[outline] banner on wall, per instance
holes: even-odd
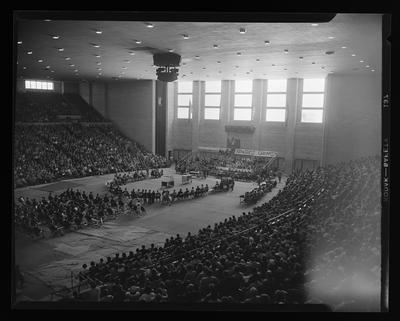
[[[247,149],[236,149],[235,152],[236,155],[252,156],[261,157],[275,157],[279,154],[277,152],[269,151],[262,151]]]

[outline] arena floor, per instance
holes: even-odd
[[[137,217],[130,214],[119,216],[116,220],[107,222],[100,228],[88,228],[69,233],[60,237],[33,241],[32,239],[22,235],[15,235],[15,260],[25,274],[26,283],[22,290],[17,290],[17,299],[22,300],[50,300],[52,292],[71,285],[71,273],[78,272],[83,264],[120,252],[134,251],[138,247],[153,243],[157,245],[163,244],[166,238],[179,234],[185,237],[188,232],[195,233],[201,228],[211,225],[233,215],[238,215],[245,211],[250,211],[254,205],[247,207],[241,204],[239,196],[255,187],[256,183],[236,182],[234,191],[213,194],[197,199],[180,201],[169,206],[154,204],[146,207],[147,214]],[[54,194],[59,193],[70,187],[90,192],[102,194],[107,192],[105,185],[106,181],[112,179],[113,174],[100,176],[88,177],[31,187],[16,189],[14,193],[16,197],[22,196],[36,198],[48,195],[50,190]],[[130,183],[126,185],[129,191],[133,188],[161,189],[161,178]],[[207,183],[211,188],[215,183],[217,178],[209,177],[205,179],[193,179],[192,183],[181,186],[187,188]],[[258,202],[259,204],[269,200],[285,185],[286,177],[283,177],[282,182]],[[176,174],[172,167],[164,170],[164,175],[174,175],[175,188],[180,188],[181,176]]]

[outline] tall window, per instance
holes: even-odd
[[[41,81],[39,81],[25,80],[25,89],[42,90],[54,90],[54,87],[53,82]]]
[[[219,120],[220,118],[221,95],[221,81],[205,81],[205,102],[204,115],[204,119],[209,120]]]
[[[285,122],[286,118],[286,101],[287,83],[287,79],[280,79],[278,80],[268,80],[267,93],[266,117],[266,121],[277,122]]]
[[[192,99],[193,83],[191,82],[178,82],[178,99],[177,118],[180,119],[189,119],[190,117],[190,111],[192,103]]]
[[[322,123],[323,117],[324,98],[325,84],[325,79],[304,79],[303,82],[302,111],[301,109],[301,123]]]
[[[238,120],[251,121],[252,119],[252,96],[253,84],[252,80],[243,80],[241,81],[235,81],[235,85],[234,108],[234,120]]]

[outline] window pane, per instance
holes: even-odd
[[[36,89],[37,88],[36,85],[36,81],[31,81],[31,89]]]
[[[268,87],[267,91],[270,92],[286,92],[287,88],[287,80],[285,79],[270,79],[272,80],[268,80]]]
[[[266,112],[266,121],[274,121],[283,122],[285,121],[286,111],[285,109],[267,109]]]
[[[188,119],[189,117],[189,108],[187,107],[179,107],[177,111],[177,118],[180,119]]]
[[[31,88],[31,82],[26,80],[25,83],[25,88],[27,89]]]
[[[206,81],[205,84],[205,92],[208,93],[217,93],[221,92],[221,81]]]
[[[324,99],[324,94],[303,94],[303,96],[302,107],[321,108],[323,107]]]
[[[42,89],[48,90],[47,89],[47,84],[49,83],[45,82],[42,82]]]
[[[54,89],[53,84],[54,83],[50,82],[48,84],[48,88],[49,90],[53,90]]]
[[[234,120],[241,120],[250,121],[251,119],[252,109],[246,108],[235,108],[234,111]]]
[[[205,108],[205,114],[204,119],[206,119],[219,120],[220,112],[220,108]]]
[[[236,80],[235,83],[235,92],[252,92],[252,88],[253,82],[252,80],[240,80],[242,81]]]
[[[323,92],[324,90],[325,83],[325,79],[304,79],[303,82],[303,92]]]
[[[236,94],[235,97],[235,101],[234,106],[243,107],[252,107],[252,95],[250,94]]]
[[[191,82],[178,82],[178,93],[192,93],[192,87],[193,83]]]
[[[220,106],[221,96],[222,95],[205,95],[205,106]]]
[[[191,103],[192,99],[192,95],[178,95],[178,106],[189,106]]]
[[[267,107],[286,107],[286,94],[268,94],[267,97]]]
[[[39,82],[39,80],[36,84],[37,89],[42,89],[42,82]]]
[[[301,122],[316,123],[322,123],[323,110],[319,109],[320,110],[309,110],[305,109],[307,110],[302,110],[301,118]]]

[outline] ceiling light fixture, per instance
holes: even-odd
[[[154,28],[154,25],[151,23],[146,23],[146,27],[149,28]]]
[[[360,60],[360,63],[363,63],[364,61],[365,60]]]
[[[66,59],[67,61],[72,59],[69,57],[65,57],[65,61]]]
[[[94,31],[97,33],[95,34],[102,34],[102,31],[98,30]]]
[[[240,28],[239,31],[241,34],[245,34],[246,32],[245,28]]]
[[[214,49],[218,49],[220,47],[218,45],[214,44],[213,47]]]
[[[299,59],[303,59],[302,55],[300,58],[299,56]]]
[[[22,44],[22,41],[18,41],[17,43],[18,45]]]
[[[127,63],[130,63],[132,61],[130,60],[123,60]]]
[[[39,59],[38,62],[41,63],[44,61],[41,59]]]
[[[368,68],[371,66],[369,65],[364,66],[367,68]]]
[[[76,65],[72,64],[69,64],[70,67],[74,67]]]
[[[374,68],[373,70],[372,68],[371,72],[375,72]]]
[[[328,39],[335,39],[335,37],[331,36],[329,36]]]
[[[53,35],[52,38],[56,40],[60,38],[58,35]]]
[[[266,40],[265,42],[264,40],[265,45],[270,45],[270,41]]]
[[[50,22],[52,20],[48,19],[43,20],[46,22]]]
[[[357,55],[353,54],[350,56],[354,57]]]
[[[173,52],[175,50],[173,49],[168,49],[169,52]]]
[[[135,40],[136,45],[137,44],[141,44],[143,42],[140,40]]]
[[[288,54],[288,49],[284,49],[284,53],[287,54]]]
[[[182,37],[185,39],[189,39],[189,35],[185,34],[182,34]]]
[[[344,49],[348,48],[345,46],[340,47],[343,49]]]
[[[239,52],[236,54],[240,56],[241,54],[241,52]]]
[[[133,56],[134,55],[136,54],[133,52],[128,53]]]
[[[27,54],[30,55],[34,52],[31,51],[28,51]]]
[[[63,50],[64,52],[64,48],[58,48],[58,51],[62,52]]]
[[[98,48],[100,47],[100,45],[94,44],[92,44],[93,47]]]
[[[195,56],[195,59],[199,59],[200,57],[199,56]]]
[[[320,25],[316,23],[313,23],[310,25],[314,27]]]

